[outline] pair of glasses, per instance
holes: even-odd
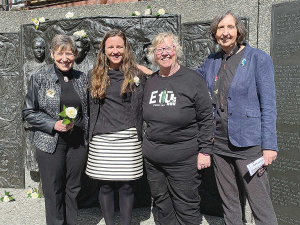
[[[175,47],[173,46],[167,46],[164,48],[157,48],[154,50],[155,54],[159,54],[158,55],[163,53],[164,49],[167,53],[172,53]]]

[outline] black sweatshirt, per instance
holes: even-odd
[[[195,155],[199,152],[206,153],[211,153],[212,147],[213,122],[212,105],[208,89],[204,80],[199,74],[194,71],[183,66],[174,74],[168,77],[161,77],[158,73],[154,73],[147,81],[144,91],[143,106],[143,117],[147,124],[146,134],[143,143],[143,152],[146,158],[159,163],[171,163],[181,161]]]

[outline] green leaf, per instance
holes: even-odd
[[[160,16],[160,14],[158,13],[156,13],[156,16]]]
[[[3,196],[0,200],[3,202],[4,197]]]
[[[38,194],[38,198],[41,198],[41,196],[42,195]]]
[[[70,123],[72,121],[68,120],[70,119],[64,118],[62,124],[66,125]]]
[[[9,200],[12,201],[15,199],[13,197],[9,197]]]
[[[58,115],[64,118],[65,116],[66,118],[66,113],[67,112],[63,111],[58,114]]]
[[[64,112],[67,107],[64,105],[63,106],[63,110]]]
[[[8,197],[9,193],[10,192],[5,191],[5,195],[7,195]]]
[[[38,29],[38,26],[36,26],[36,29]]]
[[[136,16],[136,14],[134,13],[132,13],[132,16]]]
[[[149,5],[146,7],[149,9],[151,9],[151,6]]]

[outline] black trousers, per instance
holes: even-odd
[[[75,225],[77,220],[77,205],[76,198],[81,188],[81,178],[87,158],[87,148],[83,146],[83,136],[82,132],[75,132],[71,134],[69,133],[61,134],[59,137],[56,149],[54,153],[50,154],[37,149],[36,154],[38,164],[41,178],[45,201],[46,217],[46,221],[47,225]]]
[[[220,195],[222,199],[222,204],[224,212],[224,216],[225,224],[232,225],[239,225],[243,224],[242,217],[242,212],[239,195],[239,190],[243,189],[249,202],[255,221],[255,225],[277,225],[276,215],[275,214],[270,197],[270,189],[266,171],[261,177],[255,174],[251,177],[247,169],[248,164],[255,160],[247,160],[213,154],[214,166],[215,175]],[[241,182],[237,182],[238,179]]]
[[[158,219],[155,221],[157,225],[200,225],[200,197],[198,189],[202,179],[202,171],[198,171],[197,166],[197,155],[195,155],[184,161],[179,162],[172,165],[158,165],[145,158],[145,165],[147,173],[147,177],[153,199],[158,210]]]

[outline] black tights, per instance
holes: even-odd
[[[119,196],[119,203],[121,219],[121,225],[131,225],[131,216],[133,207],[134,197],[134,192],[133,187],[134,181],[100,181],[99,200],[103,216],[105,220],[106,225],[114,225],[114,213],[115,209],[114,202],[114,195],[118,190]]]

